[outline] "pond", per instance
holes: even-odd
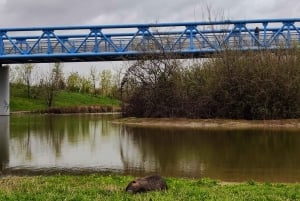
[[[74,174],[80,174],[104,172],[112,172],[121,174],[144,175],[156,173],[166,176],[197,178],[207,177],[224,181],[248,181],[252,180],[266,182],[300,182],[300,130],[265,130],[251,129],[229,130],[178,128],[150,128],[127,126],[111,123],[119,115],[85,115],[13,115],[9,117],[0,117],[0,171],[4,174],[48,174],[62,172]]]

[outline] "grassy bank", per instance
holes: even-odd
[[[134,178],[130,176],[104,175],[95,174],[84,176],[68,176],[64,175],[48,176],[12,177],[7,177],[0,179],[0,199],[5,201],[14,200],[22,201],[29,200],[111,200],[157,200],[161,201],[170,200],[190,200],[218,200],[222,201],[231,200],[252,200],[270,200],[274,201],[285,200],[300,200],[300,184],[283,184],[259,183],[251,182],[236,184],[224,184],[208,179],[199,179],[201,180],[167,178],[167,184],[169,188],[167,192],[151,192],[143,194],[132,195],[124,192],[125,186]]]
[[[71,92],[60,90],[62,91],[58,91],[54,99],[54,103],[52,108],[48,108],[47,104],[45,99],[39,97],[35,98],[27,98],[26,87],[24,86],[19,86],[11,85],[10,90],[11,94],[10,101],[10,108],[11,112],[26,111],[45,111],[49,110],[53,112],[69,112],[91,112],[95,110],[95,112],[99,112],[103,110],[104,112],[111,109],[111,110],[115,109],[119,107],[120,101],[108,97],[96,96],[91,96],[90,94],[78,93]]]

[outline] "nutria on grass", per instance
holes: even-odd
[[[154,191],[167,190],[167,185],[165,181],[161,176],[157,175],[154,175],[145,177],[141,178],[138,178],[132,181],[127,185],[126,190],[127,192],[135,194],[136,193],[138,193],[150,191]]]

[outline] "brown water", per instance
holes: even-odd
[[[10,117],[0,117],[0,170],[5,174],[23,174],[27,173],[44,174],[62,172],[81,174],[97,172],[115,172],[123,174],[144,175],[150,174],[155,172],[165,176],[201,178],[206,177],[227,181],[247,181],[251,180],[277,182],[300,182],[300,131],[278,130],[214,130],[155,128],[138,128],[111,124],[111,120],[119,116],[113,115],[14,115]]]

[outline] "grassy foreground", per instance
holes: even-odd
[[[92,174],[94,175],[78,176],[63,175],[45,176],[5,177],[0,179],[0,200],[6,201],[13,200],[23,201],[32,200],[76,200],[80,201],[87,200],[110,200],[114,201],[127,200],[151,200],[166,201],[193,200],[197,201],[204,200],[218,200],[222,201],[231,200],[238,200],[236,201],[247,200],[252,201],[259,200],[282,201],[280,200],[291,201],[300,200],[300,184],[278,184],[249,182],[237,184],[225,184],[209,179],[182,179],[168,178],[166,179],[169,189],[165,192],[152,192],[141,194],[132,195],[124,192],[125,186],[134,178],[130,176],[106,175]]]

